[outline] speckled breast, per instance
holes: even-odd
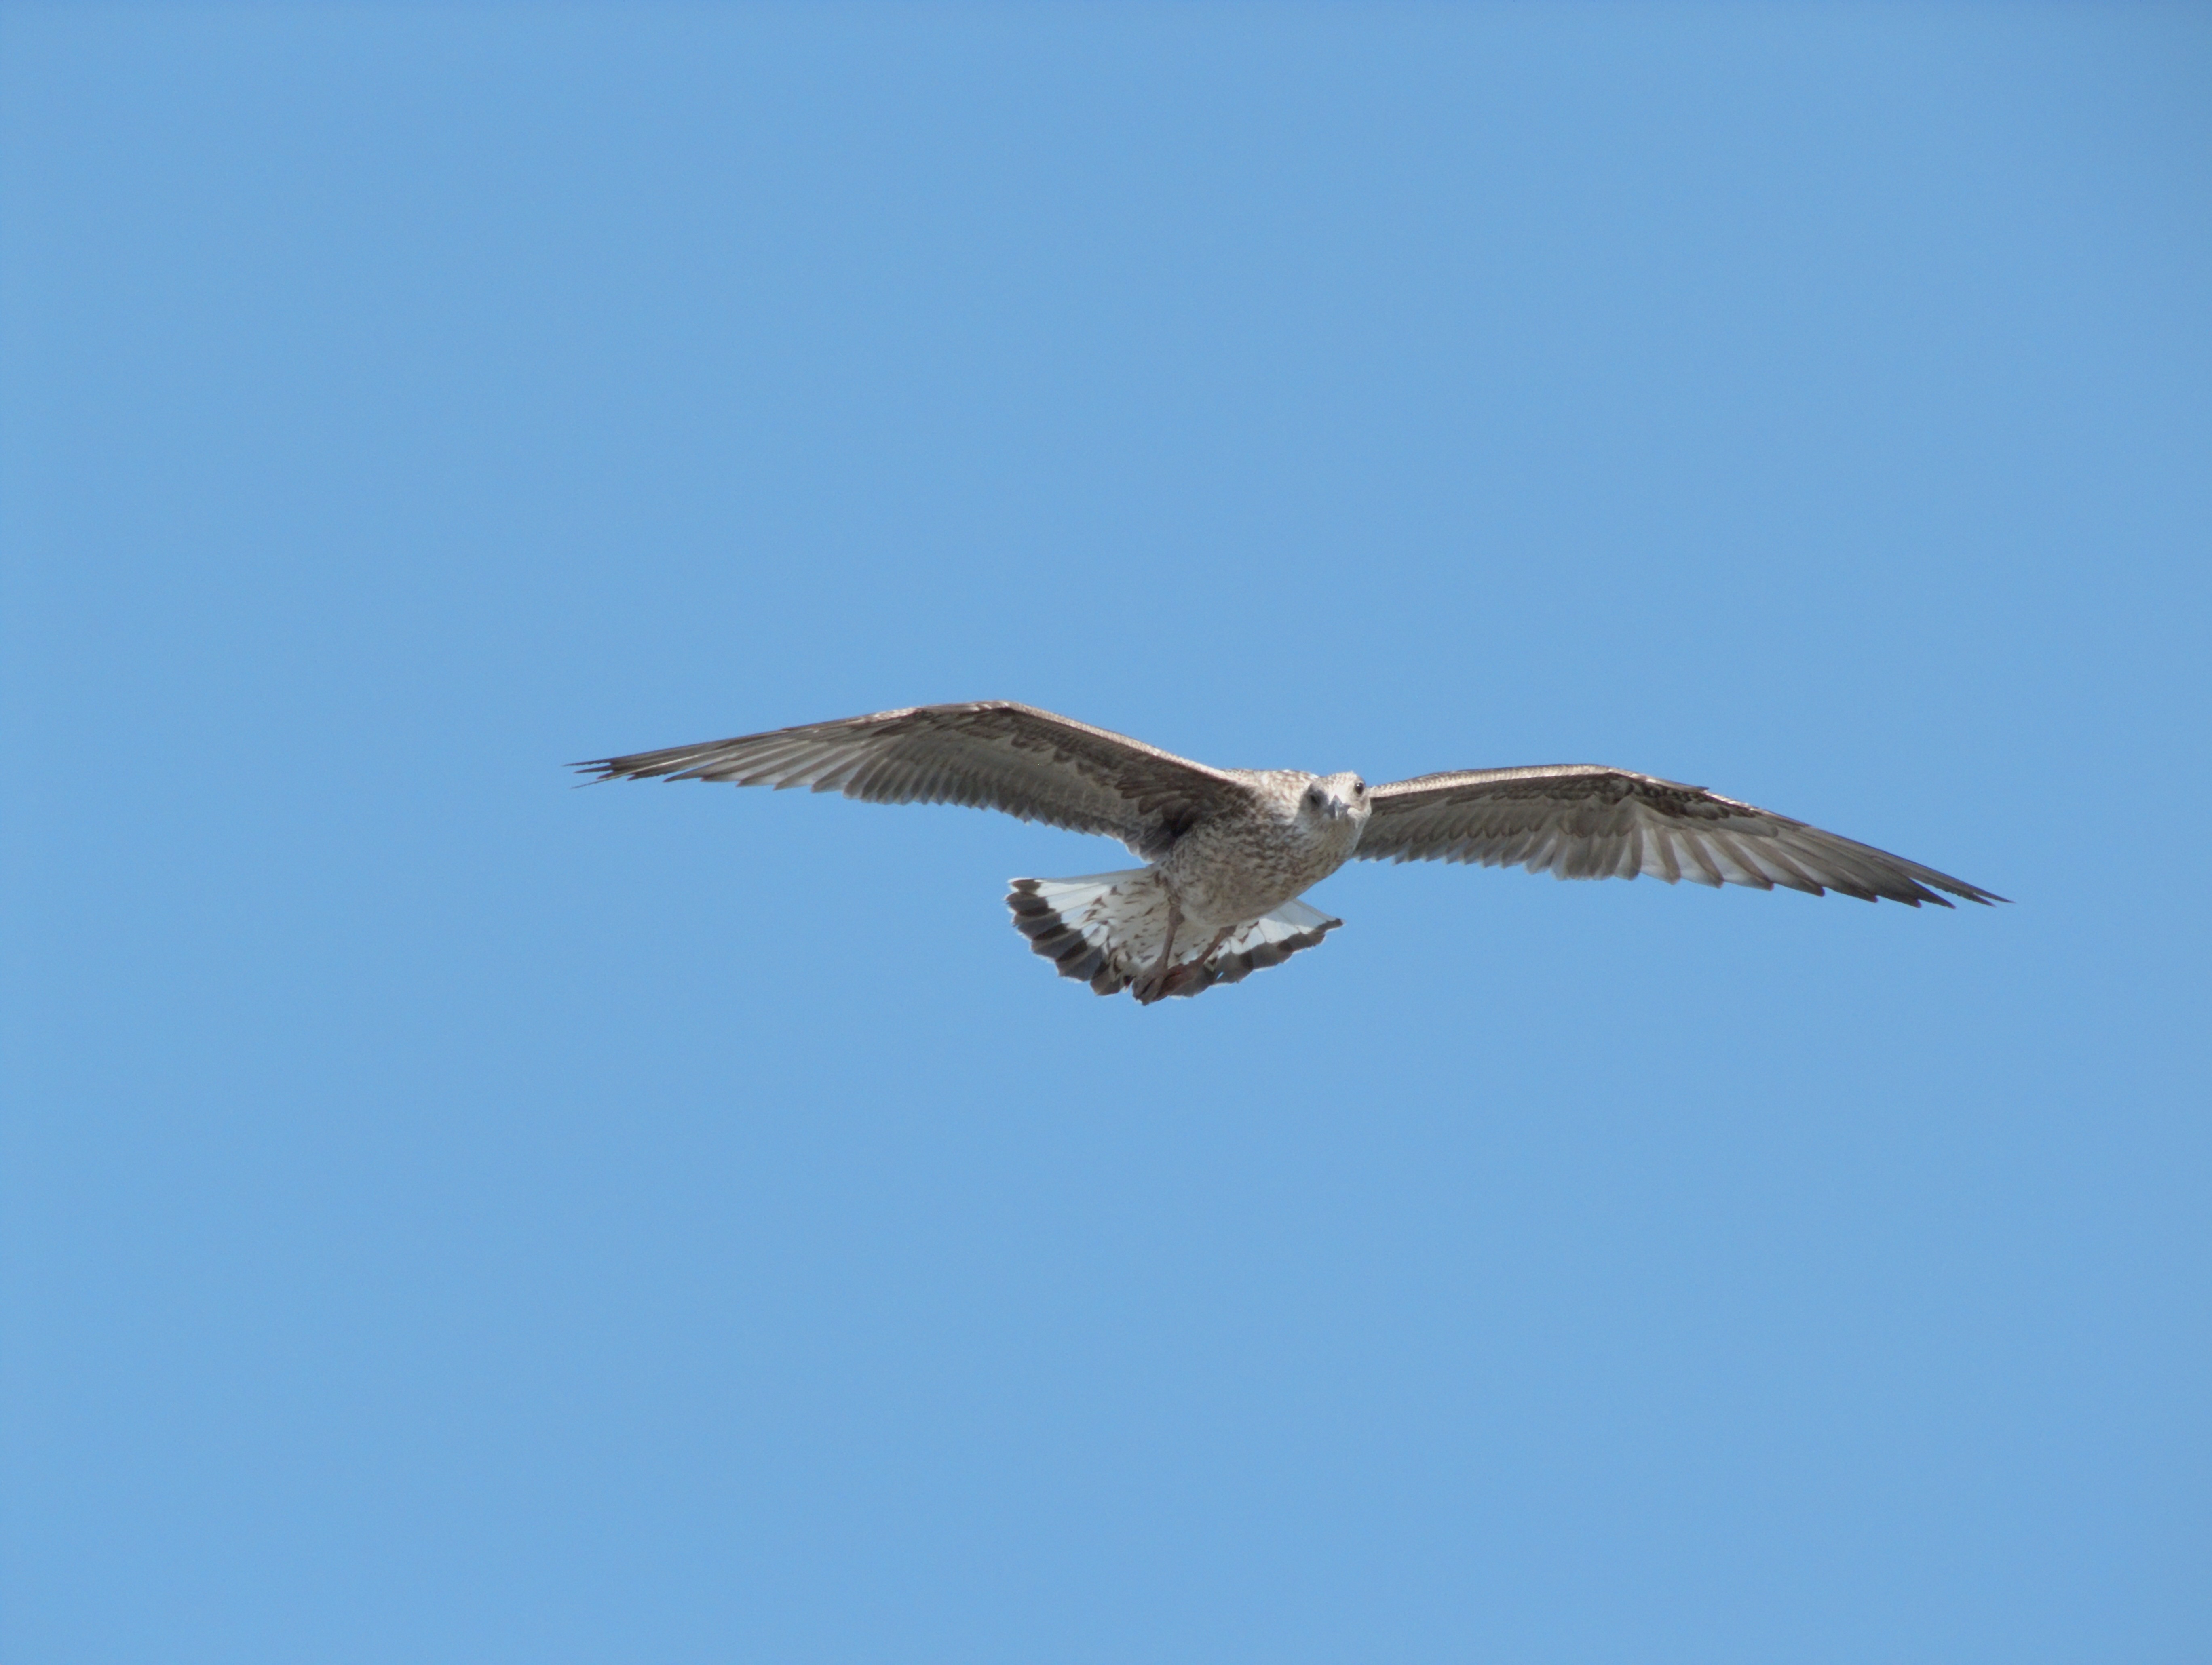
[[[1257,918],[1328,876],[1350,858],[1361,828],[1351,820],[1316,821],[1299,818],[1293,807],[1289,813],[1201,824],[1185,836],[1159,864],[1186,919],[1195,924],[1214,928]]]

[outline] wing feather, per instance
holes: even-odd
[[[1372,814],[1356,854],[1364,859],[1433,859],[1551,871],[1563,879],[1648,875],[1662,880],[1771,889],[1778,885],[1817,895],[1829,890],[1863,899],[1953,905],[1942,893],[1984,904],[2005,899],[1973,885],[1863,844],[1693,786],[1600,766],[1559,766],[1437,774],[1377,786],[1371,793]]]
[[[1012,701],[984,701],[909,708],[714,742],[598,760],[574,766],[599,779],[659,778],[830,791],[874,802],[949,802],[1003,811],[1021,819],[1119,839],[1146,859],[1158,859],[1197,820],[1252,803],[1253,788],[1232,776],[1127,737]]]

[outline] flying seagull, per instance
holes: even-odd
[[[600,780],[657,777],[829,791],[872,802],[953,802],[1121,840],[1146,867],[1065,879],[1016,879],[1006,900],[1034,950],[1103,996],[1130,989],[1139,1003],[1198,994],[1315,946],[1342,923],[1296,899],[1350,859],[1431,859],[1549,871],[1562,879],[1653,876],[1698,882],[1953,905],[1940,892],[1984,905],[2006,899],[1926,867],[1700,788],[1603,766],[1571,765],[1443,772],[1370,787],[1358,774],[1212,768],[1104,730],[1010,700],[909,708],[574,765]]]

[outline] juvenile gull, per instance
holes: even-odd
[[[1356,774],[1214,769],[1116,734],[1013,701],[982,701],[910,708],[574,765],[599,780],[655,777],[830,791],[873,802],[954,802],[1121,840],[1147,866],[1074,878],[1014,880],[1006,901],[1035,951],[1103,996],[1130,990],[1140,1003],[1194,995],[1315,946],[1342,923],[1296,899],[1350,859],[1431,859],[1548,871],[1562,880],[1649,876],[1698,882],[1952,905],[1942,893],[1984,905],[2006,899],[1917,863],[1703,789],[1603,766],[1567,765],[1437,773],[1370,787]]]

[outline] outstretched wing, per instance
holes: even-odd
[[[1251,790],[1232,777],[1132,739],[1015,702],[985,701],[910,708],[579,764],[599,779],[659,777],[830,791],[874,802],[948,802],[1003,811],[1021,819],[1119,839],[1144,859],[1158,859],[1200,817],[1249,804]]]
[[[1433,859],[1551,871],[1561,878],[1653,877],[1770,889],[1778,885],[1819,895],[1830,889],[1857,898],[1952,905],[1938,891],[1984,904],[2005,899],[1911,861],[1699,788],[1601,766],[1555,766],[1435,774],[1377,786],[1371,792],[1372,814],[1355,854],[1367,859]]]

